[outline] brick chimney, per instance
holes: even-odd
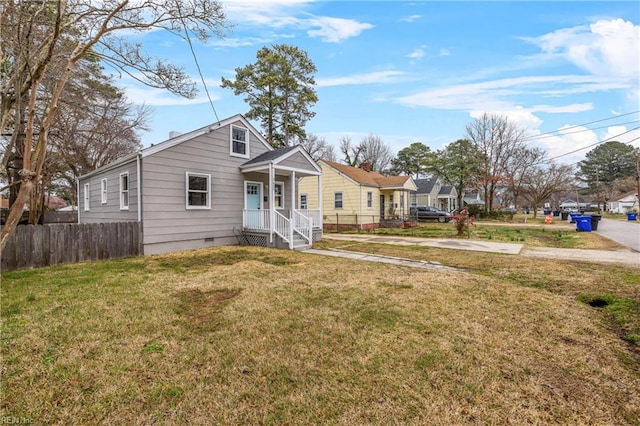
[[[367,172],[371,172],[372,171],[371,164],[367,162],[362,162],[360,166],[361,169]]]

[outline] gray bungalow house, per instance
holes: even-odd
[[[457,198],[458,194],[455,188],[450,185],[443,185],[440,179],[436,177],[424,179],[415,179],[415,183],[417,187],[417,191],[412,196],[412,205],[431,206],[446,211],[451,211],[458,207],[457,204]]]
[[[267,247],[294,248],[307,247],[322,236],[321,210],[302,209],[296,204],[299,178],[312,176],[317,178],[317,192],[321,193],[321,168],[301,146],[294,146],[274,150],[263,137],[242,115],[239,114],[213,124],[172,138],[120,159],[78,178],[78,223],[126,221],[139,221],[144,254],[153,254],[222,245],[245,243]]]

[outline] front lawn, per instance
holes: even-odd
[[[331,258],[303,253],[243,247],[226,247],[170,255],[61,266],[2,274],[2,395],[0,416],[27,419],[36,424],[163,423],[222,424],[553,424],[636,424],[640,418],[640,380],[637,355],[599,308],[578,299],[579,294],[604,293],[638,303],[638,268],[559,263],[497,255],[448,252],[465,271],[445,272]],[[545,269],[548,278],[538,275],[539,285],[532,285],[532,270]],[[483,263],[514,265],[487,273]]]

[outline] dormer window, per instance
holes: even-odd
[[[230,155],[245,158],[249,158],[249,134],[247,129],[241,127],[231,126],[231,136]]]

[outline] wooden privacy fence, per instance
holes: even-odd
[[[32,225],[21,225],[17,227],[1,254],[0,266],[3,271],[49,266],[64,263],[72,263],[95,260],[116,258],[141,254],[141,245],[138,222],[118,222],[114,223]]]

